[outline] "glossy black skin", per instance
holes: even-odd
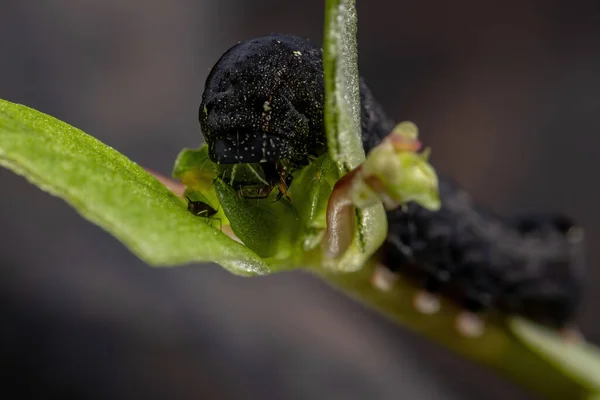
[[[574,318],[582,297],[585,265],[583,243],[570,234],[575,224],[561,215],[539,215],[529,214],[506,218],[497,216],[474,205],[465,192],[452,181],[442,176],[440,180],[441,211],[433,212],[413,203],[388,213],[388,238],[380,250],[382,261],[388,268],[420,279],[427,290],[444,294],[474,312],[493,308],[505,313],[518,314],[554,328],[566,327]],[[310,157],[325,151],[325,134],[322,114],[324,94],[322,63],[322,51],[305,39],[284,35],[270,35],[240,43],[225,53],[209,75],[200,111],[200,122],[213,162],[274,162],[281,158],[288,158],[298,165],[306,164]],[[367,153],[395,127],[395,122],[387,116],[361,78],[360,82],[362,141]],[[267,98],[271,105],[270,120],[265,123],[262,107]],[[249,142],[266,149],[264,154],[246,151]],[[266,147],[261,135],[277,140],[274,147]],[[226,153],[218,140],[234,149]],[[293,51],[301,51],[302,57],[294,56]]]

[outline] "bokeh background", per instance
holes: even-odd
[[[194,265],[170,269],[150,269],[104,231],[87,222],[63,202],[44,193],[6,170],[0,170],[0,354],[2,391],[17,388],[23,398],[46,398],[53,394],[67,398],[106,399],[266,399],[532,399],[526,392],[389,322],[317,280],[298,272],[253,279],[235,277],[215,265]],[[580,320],[583,332],[591,341],[600,344],[598,269],[600,226],[600,190],[597,183],[600,146],[600,3],[594,0],[418,1],[358,0],[360,70],[383,105],[397,120],[415,120],[426,143],[433,147],[433,164],[459,181],[476,198],[499,212],[562,210],[574,216],[586,228],[589,243],[590,289]],[[221,54],[237,41],[271,32],[295,33],[322,40],[323,1],[227,0],[103,0],[3,1],[0,7],[0,97],[37,108],[83,129],[142,165],[168,174],[178,150],[202,142],[196,115],[206,75]]]

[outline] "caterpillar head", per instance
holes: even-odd
[[[325,137],[322,124],[324,93],[322,55],[320,50],[304,38],[286,35],[270,35],[241,42],[226,51],[208,75],[199,112],[199,119],[202,132],[209,147],[209,155],[212,161],[221,164],[256,163],[269,163],[286,159],[296,164],[305,164],[309,155],[316,155],[325,150]]]

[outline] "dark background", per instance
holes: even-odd
[[[214,265],[194,265],[171,269],[150,269],[104,231],[84,220],[63,202],[44,193],[6,170],[0,170],[0,219],[2,226],[0,253],[0,328],[1,392],[17,387],[24,398],[46,398],[55,393],[69,398],[158,399],[218,398],[365,399],[530,399],[529,395],[509,383],[398,327],[301,272],[251,279],[238,278]],[[597,170],[600,165],[600,2],[590,0],[554,1],[507,0],[502,2],[358,0],[360,71],[390,114],[399,120],[415,120],[425,142],[433,147],[433,162],[440,170],[450,174],[482,202],[503,213],[522,210],[565,211],[584,224],[589,244],[590,291],[581,316],[581,329],[590,340],[600,344],[598,269],[600,222]],[[323,1],[90,0],[2,1],[0,8],[0,97],[34,107],[75,125],[147,167],[168,174],[178,150],[202,142],[196,115],[206,76],[220,55],[237,41],[275,31],[305,35],[322,40]]]

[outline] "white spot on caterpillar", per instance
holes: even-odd
[[[296,56],[300,57],[302,54],[300,51],[296,50],[292,52],[294,53],[293,54]]]
[[[263,110],[267,113],[270,111],[271,111],[270,103],[268,100],[264,102],[263,106]]]

